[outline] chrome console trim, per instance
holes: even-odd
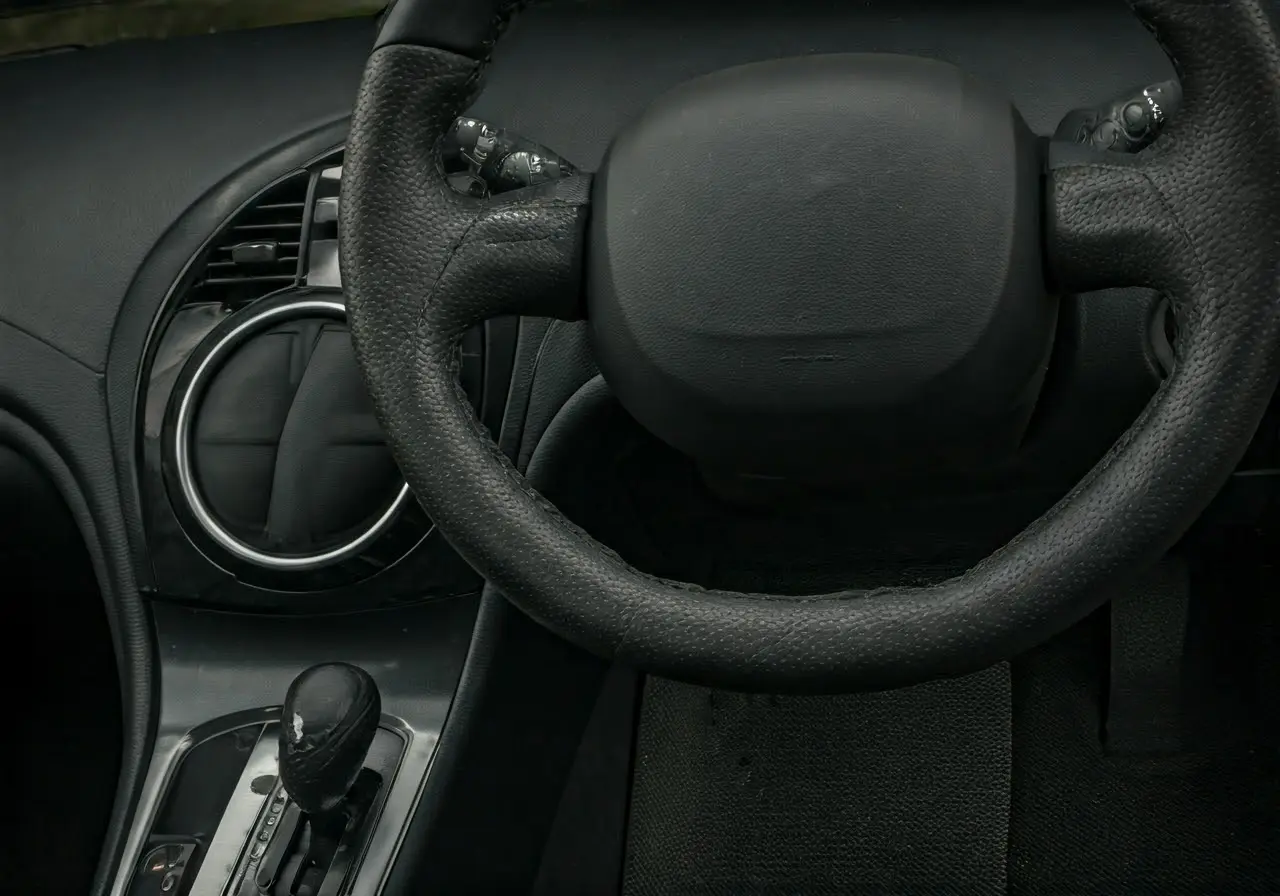
[[[279,718],[279,702],[295,675],[314,663],[335,659],[353,662],[369,671],[382,691],[383,724],[404,739],[405,750],[349,893],[376,896],[385,886],[424,791],[437,744],[441,736],[469,645],[479,601],[477,594],[422,603],[395,609],[327,617],[254,616],[212,612],[164,603],[152,604],[159,663],[159,718],[151,759],[109,896],[126,896],[167,787],[184,755],[200,740],[249,723],[264,724],[266,732],[252,756],[266,743],[274,770],[275,752],[270,723]],[[220,826],[213,848],[222,835]]]
[[[358,555],[392,524],[410,496],[409,485],[404,483],[391,503],[373,523],[354,539],[326,551],[303,555],[282,555],[263,552],[237,538],[223,526],[210,511],[196,482],[190,448],[195,408],[211,374],[228,353],[254,332],[279,321],[306,315],[323,315],[345,320],[345,305],[332,299],[305,299],[273,307],[265,311],[250,314],[244,321],[223,336],[201,361],[181,398],[174,428],[174,444],[176,473],[184,499],[197,523],[221,547],[239,559],[267,569],[296,572],[320,568]]]
[[[264,726],[234,790],[213,838],[203,857],[198,873],[186,896],[222,896],[228,885],[230,876],[237,866],[257,819],[271,793],[256,793],[251,786],[254,780],[265,775],[274,777],[277,771],[276,734],[274,725]]]

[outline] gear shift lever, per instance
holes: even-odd
[[[381,710],[380,694],[371,676],[361,668],[344,663],[326,663],[309,668],[296,677],[288,690],[282,710],[279,744],[279,772],[285,790],[303,811],[314,817],[325,815],[341,805],[359,774],[378,727]]]

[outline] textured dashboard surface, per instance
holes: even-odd
[[[167,41],[122,43],[99,49],[0,62],[0,109],[4,110],[6,140],[0,143],[0,319],[54,345],[93,370],[102,370],[119,303],[146,254],[179,215],[222,179],[282,141],[346,115],[374,31],[371,21],[349,21]]]
[[[1171,64],[1124,4],[1115,0],[1046,0],[994,3],[901,2],[876,0],[837,4],[811,0],[782,3],[753,0],[652,1],[614,0],[589,4],[533,5],[515,19],[500,45],[475,110],[546,145],[587,170],[596,169],[613,135],[656,95],[692,77],[729,66],[782,56],[839,52],[891,52],[945,59],[1010,95],[1034,131],[1049,135],[1067,110],[1100,101],[1133,86],[1171,77]]]

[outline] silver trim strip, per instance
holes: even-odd
[[[139,794],[132,825],[124,846],[121,863],[117,868],[111,896],[124,896],[133,880],[137,865],[142,857],[145,837],[151,830],[160,807],[161,798],[171,784],[173,776],[188,752],[197,744],[193,736],[195,729],[181,733],[163,732],[157,734],[143,787]],[[244,719],[221,729],[205,727],[201,741],[244,726],[267,725],[271,719],[265,718],[256,721],[250,718]],[[241,717],[253,715],[248,712]]]
[[[251,845],[248,841],[263,807],[271,797],[270,792],[260,794],[253,791],[252,782],[263,775],[275,777],[277,773],[277,725],[266,725],[263,730],[239,779],[203,859],[197,876],[188,892],[188,896],[222,896],[238,867],[243,851]]]
[[[224,528],[210,512],[195,483],[190,446],[195,397],[199,395],[215,361],[230,348],[238,344],[248,332],[276,320],[311,313],[317,313],[345,319],[345,307],[340,301],[308,299],[277,306],[247,319],[224,336],[202,360],[181,400],[175,426],[175,455],[178,478],[184,498],[199,525],[221,547],[240,559],[268,569],[298,571],[316,569],[357,555],[389,527],[410,496],[409,485],[405,483],[387,509],[362,534],[345,544],[319,553],[300,555],[279,555],[263,552],[241,541]]]
[[[162,735],[157,737],[142,789],[139,796],[131,822],[131,828],[124,845],[121,861],[116,870],[114,883],[110,891],[111,896],[124,896],[133,880],[136,869],[142,857],[143,843],[154,822],[161,798],[182,758],[193,745],[189,735],[180,736]]]

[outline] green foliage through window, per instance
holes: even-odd
[[[386,0],[119,0],[73,3],[41,2],[34,0],[0,0],[0,56],[45,51],[65,47],[90,46],[130,39],[152,39],[299,23],[337,18],[376,15],[386,4]]]

